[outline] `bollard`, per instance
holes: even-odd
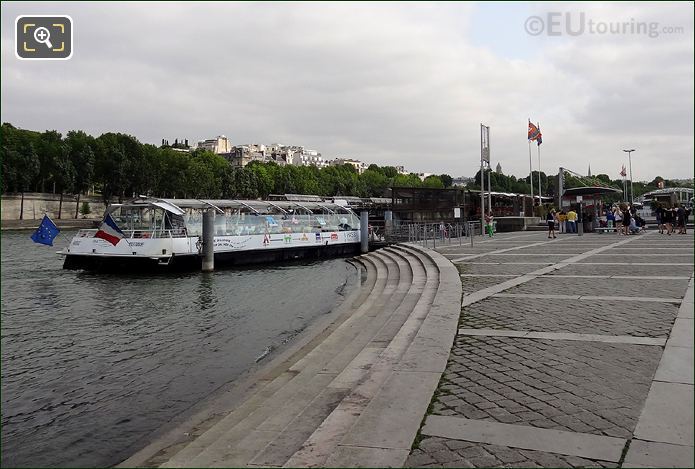
[[[203,217],[203,247],[202,272],[210,272],[214,271],[214,217],[215,215],[213,210],[209,209],[204,212]]]
[[[361,253],[365,254],[369,252],[369,216],[368,211],[361,211],[360,216],[360,233],[361,249]]]

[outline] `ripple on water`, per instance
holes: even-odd
[[[33,245],[27,232],[2,232],[2,466],[106,466],[116,464],[145,443],[147,435],[253,365],[257,358],[287,343],[316,318],[332,310],[346,282],[356,282],[355,270],[339,258],[315,263],[216,271],[212,276],[193,273],[166,275],[98,275],[86,272],[61,270],[62,260],[54,254],[67,240],[58,240],[55,248]]]

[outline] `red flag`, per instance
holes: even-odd
[[[623,164],[621,170],[619,174],[623,177],[625,177],[627,173],[626,174],[626,169],[624,165]]]

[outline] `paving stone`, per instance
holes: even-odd
[[[488,420],[595,434],[623,437],[634,429],[641,405],[646,398],[661,352],[659,347],[637,345],[517,339],[498,337],[457,337],[455,347],[459,353],[450,357],[450,364],[458,364],[459,374],[481,377],[469,381],[451,382],[450,392],[461,399],[461,403],[453,408],[455,414],[466,418]],[[532,372],[542,375],[550,385],[543,386],[531,395],[516,391],[521,379]],[[513,371],[502,374],[489,368],[490,358],[503,354]],[[479,404],[479,398],[488,398],[491,405],[481,416],[481,409],[467,402],[474,390],[476,395],[472,400]],[[494,384],[480,387],[480,379],[487,379]],[[508,376],[517,373],[511,380],[501,380],[499,375]],[[549,371],[558,371],[562,380],[550,374]],[[504,396],[493,401],[488,397],[494,394]],[[616,407],[625,407],[616,415]]]
[[[539,299],[493,297],[467,306],[462,311],[460,324],[462,328],[493,329],[525,331],[562,332],[649,337],[667,337],[678,312],[678,305],[666,303],[650,303],[648,307],[627,302],[618,302],[608,305],[598,302],[586,300],[576,300],[571,305],[560,302],[555,303]]]
[[[676,265],[667,267],[665,266],[613,265],[572,264],[552,272],[548,275],[621,275],[644,276],[664,275],[681,276],[690,276],[693,271],[693,267]],[[602,262],[609,262],[605,260]]]
[[[505,294],[545,294],[549,292],[576,295],[602,295],[601,291],[618,296],[654,297],[659,298],[680,298],[684,296],[689,280],[672,280],[665,282],[658,282],[658,287],[655,287],[655,281],[644,279],[615,279],[611,278],[598,280],[593,278],[565,278],[549,276],[543,276],[504,291]]]

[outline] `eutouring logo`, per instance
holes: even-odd
[[[684,34],[684,26],[663,26],[657,22],[650,22],[636,21],[633,17],[626,21],[598,21],[587,17],[586,12],[549,12],[542,16],[531,16],[526,19],[524,25],[526,31],[529,35],[538,36],[545,34],[547,36],[579,36],[587,34],[592,35],[622,35],[645,36],[651,38],[656,38],[663,34]]]

